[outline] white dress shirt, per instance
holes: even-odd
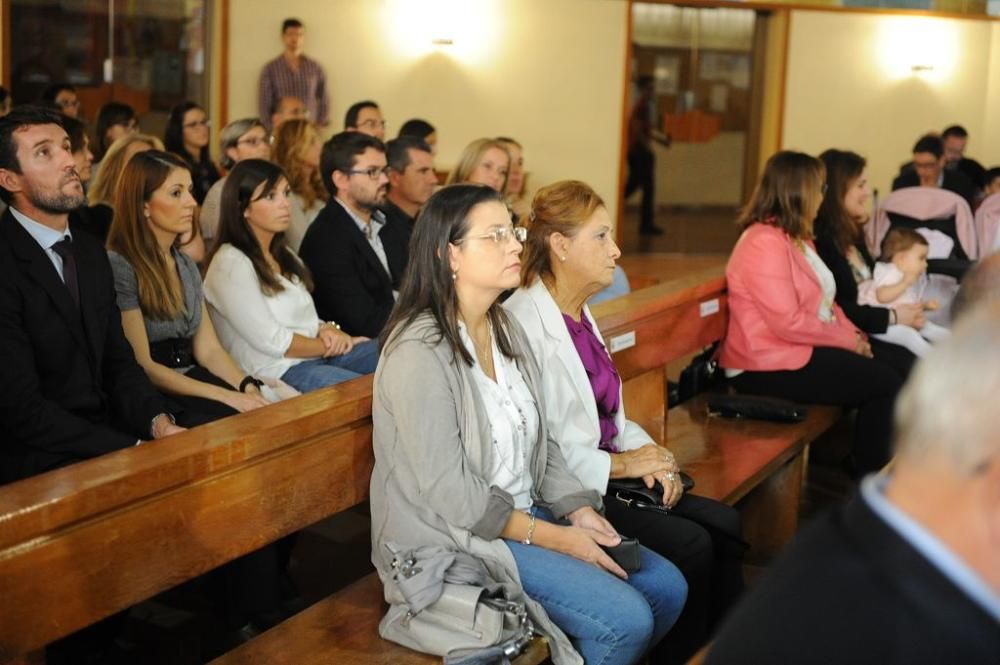
[[[41,247],[55,268],[61,280],[65,281],[63,273],[63,261],[61,256],[53,250],[53,246],[67,237],[73,239],[67,222],[66,231],[58,231],[32,220],[12,206],[9,209],[14,217],[29,234]]]

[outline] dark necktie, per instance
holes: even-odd
[[[64,239],[54,244],[52,248],[61,258],[63,262],[63,280],[72,298],[75,305],[79,309],[80,305],[80,301],[77,270],[71,236],[65,236]]]

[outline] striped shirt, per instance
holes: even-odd
[[[259,88],[259,116],[262,122],[269,127],[272,113],[277,109],[277,104],[282,97],[293,96],[302,100],[309,113],[309,119],[320,125],[324,125],[328,122],[329,102],[326,84],[326,77],[321,65],[317,62],[305,56],[301,56],[298,71],[292,71],[283,54],[266,64],[261,73]]]

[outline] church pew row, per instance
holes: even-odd
[[[373,460],[371,445],[371,377],[365,377],[183,433],[166,441],[119,452],[0,488],[0,664],[36,652],[48,643],[307,526],[366,501]],[[742,507],[748,539],[756,553],[775,553],[794,532],[809,443],[838,418],[835,409],[814,408],[807,422],[794,426],[717,420],[706,416],[699,400],[666,411],[665,364],[710,344],[725,334],[726,308],[724,275],[720,264],[596,306],[594,312],[623,379],[629,416],[674,450],[680,463],[697,479],[697,493]],[[436,663],[441,661],[380,640],[376,626],[384,610],[378,578],[371,574],[213,662],[217,663]],[[517,665],[544,662],[548,652],[543,640],[537,640]]]

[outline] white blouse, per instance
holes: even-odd
[[[810,244],[801,243],[801,248],[807,261],[815,273],[819,281],[823,295],[817,314],[819,319],[825,323],[833,322],[833,305],[836,294],[836,282],[832,273]]]
[[[277,276],[284,290],[273,295],[266,295],[261,289],[260,282],[249,258],[241,251],[227,243],[219,248],[207,271],[204,282],[204,290],[209,312],[221,343],[238,365],[251,374],[263,378],[279,379],[291,367],[305,359],[284,357],[296,333],[310,338],[316,336],[321,322],[310,294],[300,281]]]
[[[531,491],[533,483],[528,467],[528,457],[537,438],[539,427],[539,415],[537,406],[515,362],[501,353],[494,339],[491,350],[496,378],[495,382],[484,373],[479,363],[474,345],[463,323],[459,322],[459,328],[462,340],[474,360],[473,375],[490,422],[493,455],[490,460],[487,481],[509,493],[513,497],[516,510],[529,510],[532,506]]]

